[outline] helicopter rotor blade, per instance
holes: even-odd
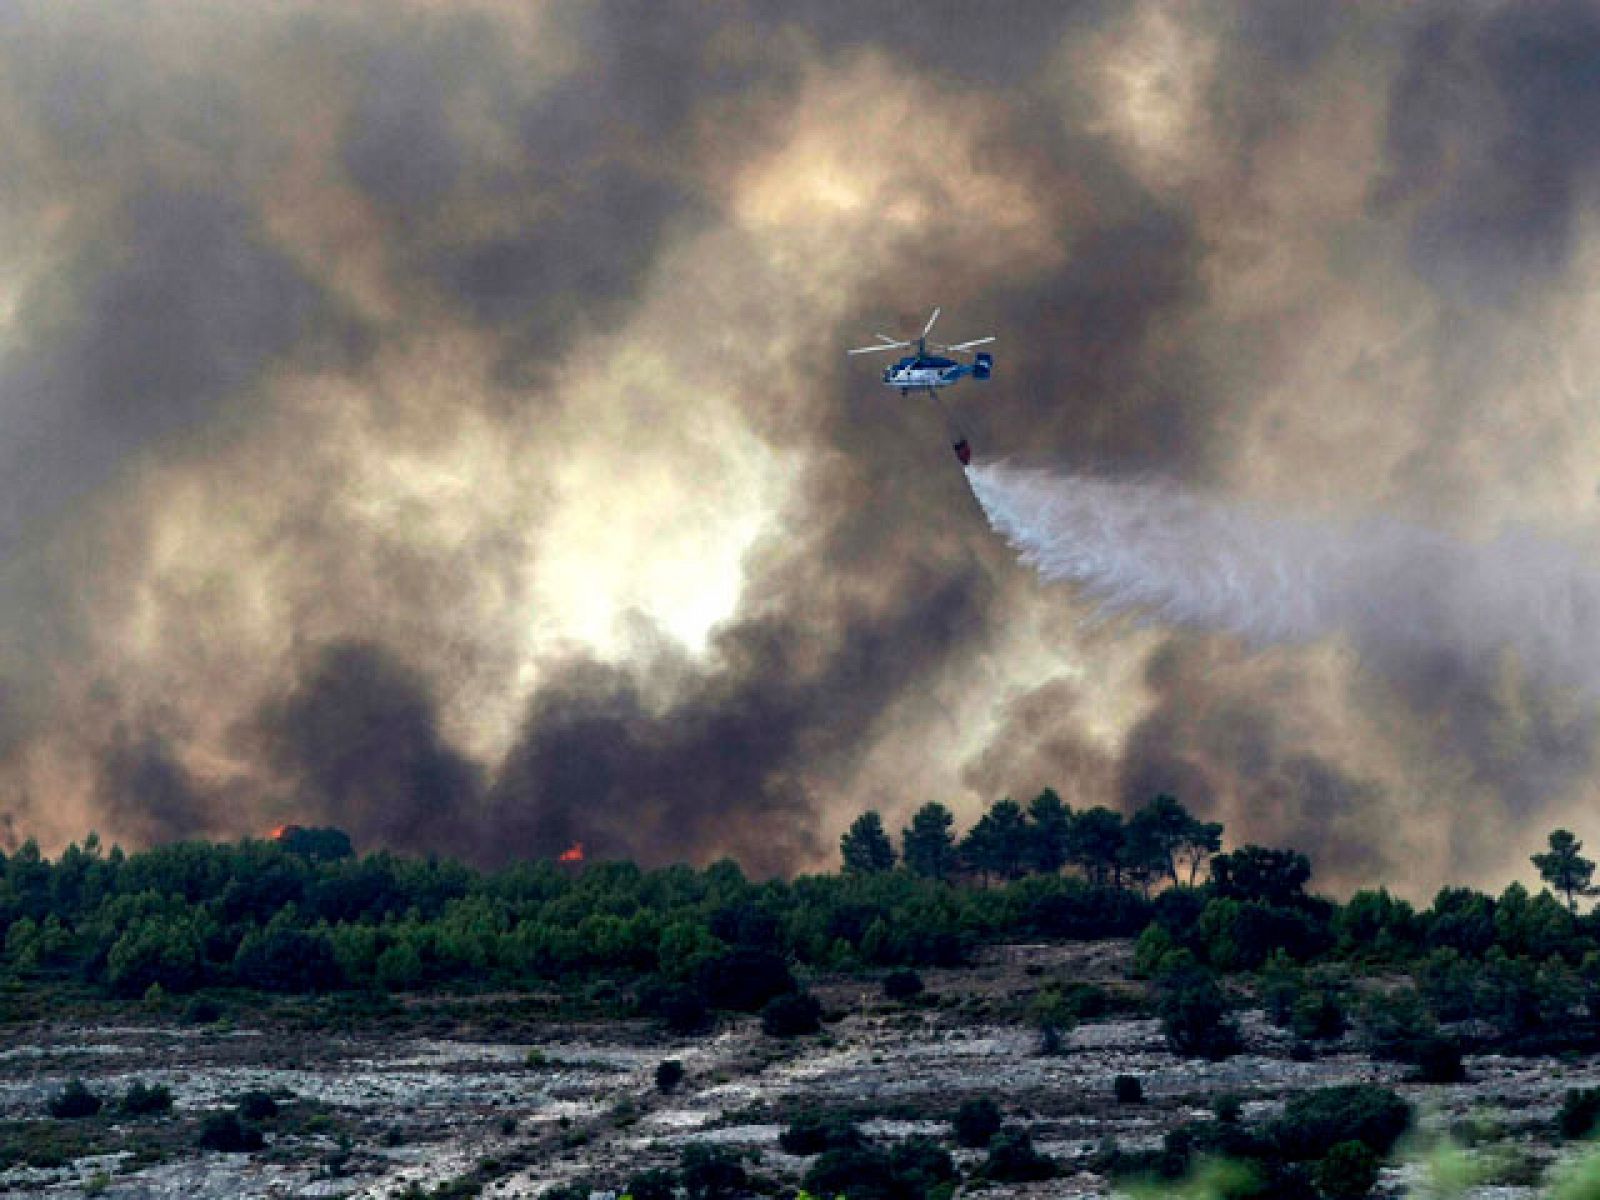
[[[908,347],[911,343],[901,341],[846,350],[848,355],[855,355],[874,352],[887,351]]]
[[[997,340],[995,336],[989,336],[957,344],[939,347],[942,349],[950,351],[965,351],[977,346],[994,342]]]
[[[926,338],[928,334],[934,326],[941,312],[941,307],[936,307],[933,312],[922,333],[921,337]]]
[[[874,336],[878,338],[883,342],[896,345],[904,345],[909,344],[902,339],[898,339],[881,333],[875,333]]]

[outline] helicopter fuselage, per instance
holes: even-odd
[[[917,388],[936,388],[948,386],[974,374],[974,367],[944,357],[925,355],[906,357],[884,369],[883,384],[907,390]]]

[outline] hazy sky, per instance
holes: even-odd
[[[1316,522],[1395,521],[1463,546],[1538,543],[1588,562],[1600,542],[1600,8],[1584,3],[1019,2],[913,3],[110,0],[0,0],[0,814],[0,835],[58,846],[92,828],[125,843],[258,832],[283,819],[339,823],[365,847],[462,852],[486,863],[586,844],[653,863],[734,854],[756,874],[832,863],[841,827],[871,805],[896,829],[925,800],[948,802],[965,825],[995,798],[1056,786],[1071,803],[1132,807],[1164,789],[1245,839],[1306,849],[1329,887],[1384,883],[1419,897],[1446,879],[1501,884],[1559,823],[1593,839],[1598,720],[1592,692],[1529,668],[1517,647],[1439,637],[1384,652],[1337,632],[1283,646],[1104,614],[1069,585],[1041,581],[987,526],[928,403],[900,398],[843,348],[918,326],[937,303],[948,340],[997,335],[995,379],[951,393],[980,455]],[[1425,561],[1384,597],[1397,622],[1428,622],[1439,609]],[[1471,582],[1440,571],[1456,612],[1478,604]]]

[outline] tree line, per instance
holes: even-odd
[[[1408,974],[1419,1013],[1411,1027],[1468,1018],[1490,1022],[1513,1036],[1584,1032],[1600,1009],[1600,920],[1578,908],[1592,889],[1594,867],[1571,832],[1557,830],[1533,861],[1549,889],[1535,893],[1515,882],[1498,896],[1447,886],[1422,910],[1380,888],[1357,892],[1342,904],[1311,892],[1312,863],[1296,850],[1244,845],[1221,853],[1222,827],[1196,819],[1173,797],[1158,797],[1128,818],[1096,807],[1075,813],[1048,790],[1025,807],[1002,799],[959,838],[949,810],[931,803],[915,812],[894,846],[876,813],[864,813],[843,836],[841,873],[752,882],[731,861],[646,871],[628,862],[596,862],[576,870],[552,862],[525,862],[487,873],[447,860],[416,860],[381,852],[357,855],[337,831],[306,831],[285,840],[169,844],[129,855],[91,836],[50,861],[32,841],[0,859],[0,985],[19,998],[73,985],[128,999],[231,987],[270,992],[558,986],[619,1000],[692,1029],[717,1008],[756,1010],[799,987],[797,971],[869,971],[961,965],[979,944],[1016,939],[1132,938],[1138,969],[1155,980],[1190,980],[1203,1001],[1205,977],[1223,974],[1289,979],[1310,998],[1300,1018],[1307,1028],[1334,1028],[1326,1014],[1345,1000],[1319,973],[1330,969]]]
[[[955,838],[953,812],[933,801],[918,809],[902,832],[899,858],[878,812],[868,810],[840,838],[842,863],[846,874],[869,874],[893,870],[898,860],[914,875],[937,880],[967,879],[1014,881],[1028,874],[1055,874],[1071,866],[1093,886],[1136,887],[1147,892],[1154,882],[1194,886],[1222,846],[1224,826],[1196,818],[1175,797],[1162,793],[1128,818],[1102,805],[1074,812],[1053,789],[1046,788],[1024,808],[1009,797],[994,804],[962,839]]]

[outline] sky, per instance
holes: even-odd
[[[1133,809],[1163,790],[1244,840],[1304,849],[1329,890],[1382,885],[1423,900],[1444,881],[1502,885],[1559,824],[1596,838],[1597,680],[1540,667],[1564,652],[1500,584],[1553,552],[1585,564],[1600,550],[1600,9],[1585,3],[1028,2],[960,3],[181,0],[0,0],[0,682],[0,842],[59,847],[93,829],[125,845],[258,834],[283,821],[338,824],[364,848],[458,854],[488,866],[568,847],[655,864],[735,856],[755,876],[832,866],[841,829],[870,806],[895,830],[930,799],[971,823],[992,801],[1053,786],[1073,805]],[[949,393],[980,460],[1302,523],[1411,530],[1490,565],[1467,573],[1402,554],[1382,561],[1410,573],[1353,619],[1286,640],[1125,605],[1033,570],[989,524],[952,455],[939,409],[881,386],[878,361],[843,349],[919,328],[936,304],[949,341],[995,335],[995,377]],[[1506,637],[1364,637],[1375,626],[1417,628],[1491,605]]]

